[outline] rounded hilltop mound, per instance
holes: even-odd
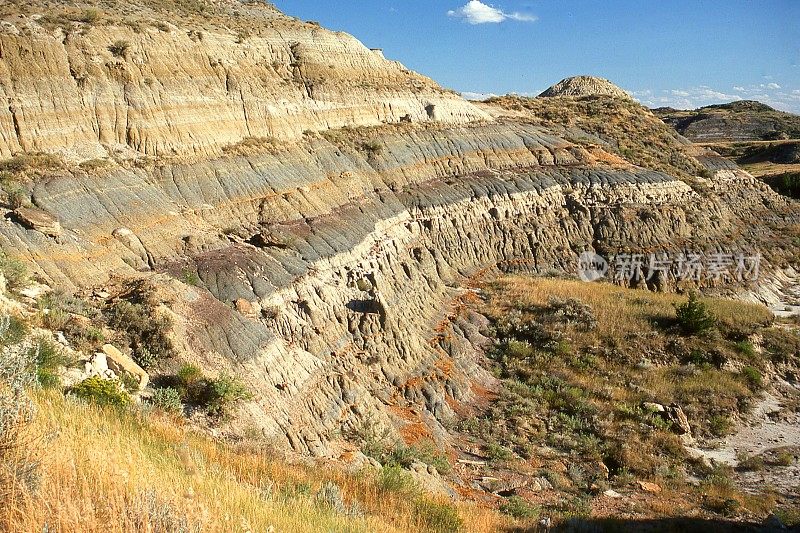
[[[550,87],[538,96],[543,97],[572,96],[582,97],[586,96],[603,95],[626,99],[630,100],[631,98],[626,92],[606,79],[590,76],[576,76],[565,79]]]

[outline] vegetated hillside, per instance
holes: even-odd
[[[682,135],[695,142],[738,141],[752,141],[794,139],[800,138],[800,117],[794,114],[778,111],[764,104],[754,101],[739,101],[726,104],[712,105],[689,111],[662,108],[654,109],[653,113],[673,127]]]
[[[640,106],[614,97],[507,99],[476,106],[340,33],[287,17],[260,3],[199,1],[166,3],[4,4],[0,87],[10,104],[0,112],[1,264],[10,296],[4,322],[20,345],[26,337],[19,323],[39,325],[58,350],[4,349],[10,367],[35,370],[34,374],[5,373],[3,389],[14,399],[33,393],[44,413],[30,422],[19,419],[24,432],[61,411],[108,419],[110,435],[122,435],[119,424],[140,423],[144,441],[104,440],[87,424],[65,420],[81,450],[55,439],[52,453],[74,458],[74,471],[53,470],[43,487],[61,487],[81,509],[98,509],[98,529],[158,529],[162,514],[177,515],[214,531],[235,522],[259,527],[271,520],[290,529],[299,515],[309,527],[338,527],[355,516],[354,501],[368,510],[352,522],[354,529],[498,530],[509,521],[475,503],[515,516],[523,528],[535,523],[535,500],[492,485],[490,471],[478,476],[471,469],[488,443],[465,444],[461,423],[485,417],[504,382],[493,373],[491,341],[482,309],[461,315],[475,274],[575,272],[578,253],[726,250],[762,254],[763,285],[739,283],[726,276],[702,285],[778,299],[800,256],[795,228],[800,209],[724,159],[696,149]],[[266,465],[240,458],[237,442],[368,474],[358,480],[332,473],[346,506],[336,504],[335,489],[312,481],[271,494],[269,483],[284,484]],[[17,488],[32,463],[22,463],[11,478],[19,530],[81,515],[72,508],[53,508],[49,489]],[[579,496],[579,511],[601,495],[568,485],[566,494],[519,470],[528,488],[538,483],[551,497]],[[87,463],[82,451],[94,442],[121,458],[119,470]],[[166,434],[153,410],[171,412],[187,433]],[[168,492],[164,476],[193,482],[186,498]],[[41,396],[9,375],[30,375],[54,391]],[[548,517],[567,519],[576,508],[548,504]],[[119,500],[153,508],[130,519]],[[634,501],[653,488],[635,482],[624,486]],[[157,494],[141,496],[137,476],[154,482]],[[678,280],[666,275],[651,288],[675,291]],[[640,468],[635,481],[660,483],[651,470]],[[209,513],[192,516],[193,493]],[[89,406],[96,403],[117,405],[124,415]],[[204,458],[213,436],[220,455]],[[732,333],[724,329],[718,346],[729,347]],[[761,518],[767,507],[743,506]],[[725,379],[742,384],[737,367]],[[47,446],[16,446],[36,454]],[[219,515],[219,507],[245,510]]]
[[[556,95],[546,98],[525,98],[514,96],[507,96],[489,99],[486,103],[507,110],[524,112],[525,119],[587,147],[597,146],[619,156],[629,163],[693,181],[694,177],[707,174],[707,170],[695,156],[702,153],[693,149],[690,143],[661,122],[644,107],[630,99],[600,94],[587,96],[562,96]]]
[[[506,507],[521,516],[625,516],[630,519],[662,519],[660,528],[669,529],[669,517],[687,516],[704,517],[722,516],[757,522],[777,508],[786,521],[797,522],[798,487],[789,478],[797,471],[800,442],[784,440],[797,418],[798,391],[779,377],[796,371],[800,362],[800,333],[796,322],[777,321],[765,307],[717,298],[691,298],[573,280],[508,276],[480,285],[480,291],[465,298],[464,316],[476,312],[488,319],[480,331],[490,338],[488,353],[501,386],[491,396],[490,406],[480,416],[467,418],[458,426],[466,434],[464,446],[483,460],[469,467],[472,476],[498,492],[514,494]],[[767,387],[780,396],[780,407],[772,414],[770,442],[737,447],[738,469],[713,461],[698,449],[711,442],[724,449],[729,446],[725,438],[753,410]],[[702,520],[682,527],[702,528]],[[760,481],[748,474],[759,471]],[[634,492],[645,493],[633,501]]]

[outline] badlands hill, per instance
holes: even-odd
[[[95,410],[73,426],[58,413],[82,414],[60,395],[39,398],[53,423],[95,435],[97,424],[116,462],[93,472],[75,493],[77,504],[97,511],[98,525],[135,502],[162,501],[171,492],[163,486],[141,494],[165,467],[187,494],[169,500],[174,508],[219,504],[219,494],[244,496],[237,503],[250,518],[266,504],[289,530],[340,528],[346,514],[327,515],[314,506],[306,523],[291,522],[293,501],[309,502],[301,483],[321,481],[313,473],[289,474],[281,493],[252,476],[279,474],[262,462],[265,452],[375,467],[363,452],[378,438],[411,445],[423,437],[444,455],[445,464],[482,463],[480,444],[465,444],[456,428],[479,415],[503,389],[487,358],[488,318],[466,305],[481,277],[503,273],[575,273],[577,256],[588,249],[604,253],[728,249],[754,252],[765,243],[763,273],[774,282],[799,259],[795,231],[800,209],[715,153],[694,146],[608,82],[587,78],[565,82],[550,99],[503,98],[475,105],[348,36],[288,17],[267,4],[234,1],[174,0],[135,3],[4,2],[0,14],[0,151],[3,189],[0,245],[5,255],[27,266],[32,287],[10,285],[6,311],[24,316],[61,343],[81,366],[66,373],[63,385],[80,385],[84,378],[135,374],[131,392],[146,406],[176,390],[180,425],[144,426],[139,418],[107,421]],[[356,484],[348,490],[390,503],[372,505],[358,527],[369,531],[414,528],[443,531],[458,521],[435,501],[406,497],[388,468],[382,485]],[[449,481],[413,460],[396,460],[441,494],[497,507],[500,488],[487,486],[493,475],[456,471]],[[197,432],[236,443],[258,443],[257,453],[230,456]],[[228,513],[203,507],[191,519],[224,531]],[[161,450],[166,460],[119,451],[126,434],[132,450]],[[472,508],[473,529],[496,530],[496,523]],[[122,500],[93,500],[106,480]],[[41,530],[51,509],[28,515],[30,528]],[[765,292],[719,281],[719,290]],[[57,517],[66,531],[81,509]],[[224,484],[201,492],[199,479],[209,480]],[[673,291],[676,280],[664,278],[657,285]],[[142,524],[141,516],[125,515],[126,524]],[[149,466],[134,476],[134,458]],[[324,479],[347,485],[339,473]]]
[[[570,96],[580,97],[597,95],[606,96],[610,96],[622,99],[630,99],[630,97],[625,91],[618,87],[608,80],[601,78],[590,76],[575,76],[563,80],[547,89],[538,96],[543,97]]]

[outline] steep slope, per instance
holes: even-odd
[[[197,39],[194,18],[173,17],[169,31],[147,26],[140,33],[115,21],[97,25],[74,21],[68,38],[60,25],[51,31],[33,13],[3,26],[0,88],[11,102],[4,118],[4,162],[7,199],[0,234],[2,250],[29,262],[38,277],[49,285],[100,294],[106,304],[127,297],[131,280],[148,286],[174,318],[180,360],[158,362],[152,374],[173,375],[182,361],[196,362],[212,375],[227,371],[241,376],[255,396],[225,428],[233,434],[254,427],[268,438],[302,453],[332,455],[341,437],[372,422],[398,435],[409,425],[425,428],[436,441],[447,444],[446,426],[470,410],[480,392],[492,387],[495,379],[481,366],[475,326],[446,320],[468,277],[485,269],[573,272],[581,251],[731,249],[753,251],[761,242],[772,242],[765,271],[797,260],[796,249],[782,228],[798,217],[798,208],[721,159],[692,153],[684,141],[635,103],[607,97],[592,100],[612,114],[624,108],[627,119],[603,127],[582,99],[550,99],[550,113],[569,101],[576,120],[543,120],[536,104],[476,106],[364,48],[353,38],[294,21],[267,9],[261,33],[246,36],[222,33],[213,24]],[[33,150],[61,154],[61,159],[35,155]],[[444,347],[431,339],[443,333],[448,340]],[[645,130],[624,129],[626,125],[646,124]]]
[[[684,136],[695,142],[746,141],[779,140],[800,138],[800,117],[789,113],[778,111],[764,104],[754,101],[738,101],[727,104],[706,106],[692,111],[685,111],[668,108],[653,109],[654,113]]]

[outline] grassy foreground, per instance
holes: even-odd
[[[197,434],[179,420],[156,413],[145,413],[104,408],[66,398],[58,392],[38,391],[35,396],[36,416],[19,431],[16,445],[0,450],[0,464],[8,472],[17,464],[18,476],[0,475],[0,492],[5,493],[4,505],[0,507],[0,531],[183,531],[295,531],[452,531],[462,528],[472,531],[496,531],[502,527],[502,516],[467,504],[459,508],[450,503],[427,498],[398,471],[348,473],[334,467],[287,465],[256,448],[228,445]],[[328,497],[334,484],[343,499]],[[31,470],[19,465],[35,465]]]

